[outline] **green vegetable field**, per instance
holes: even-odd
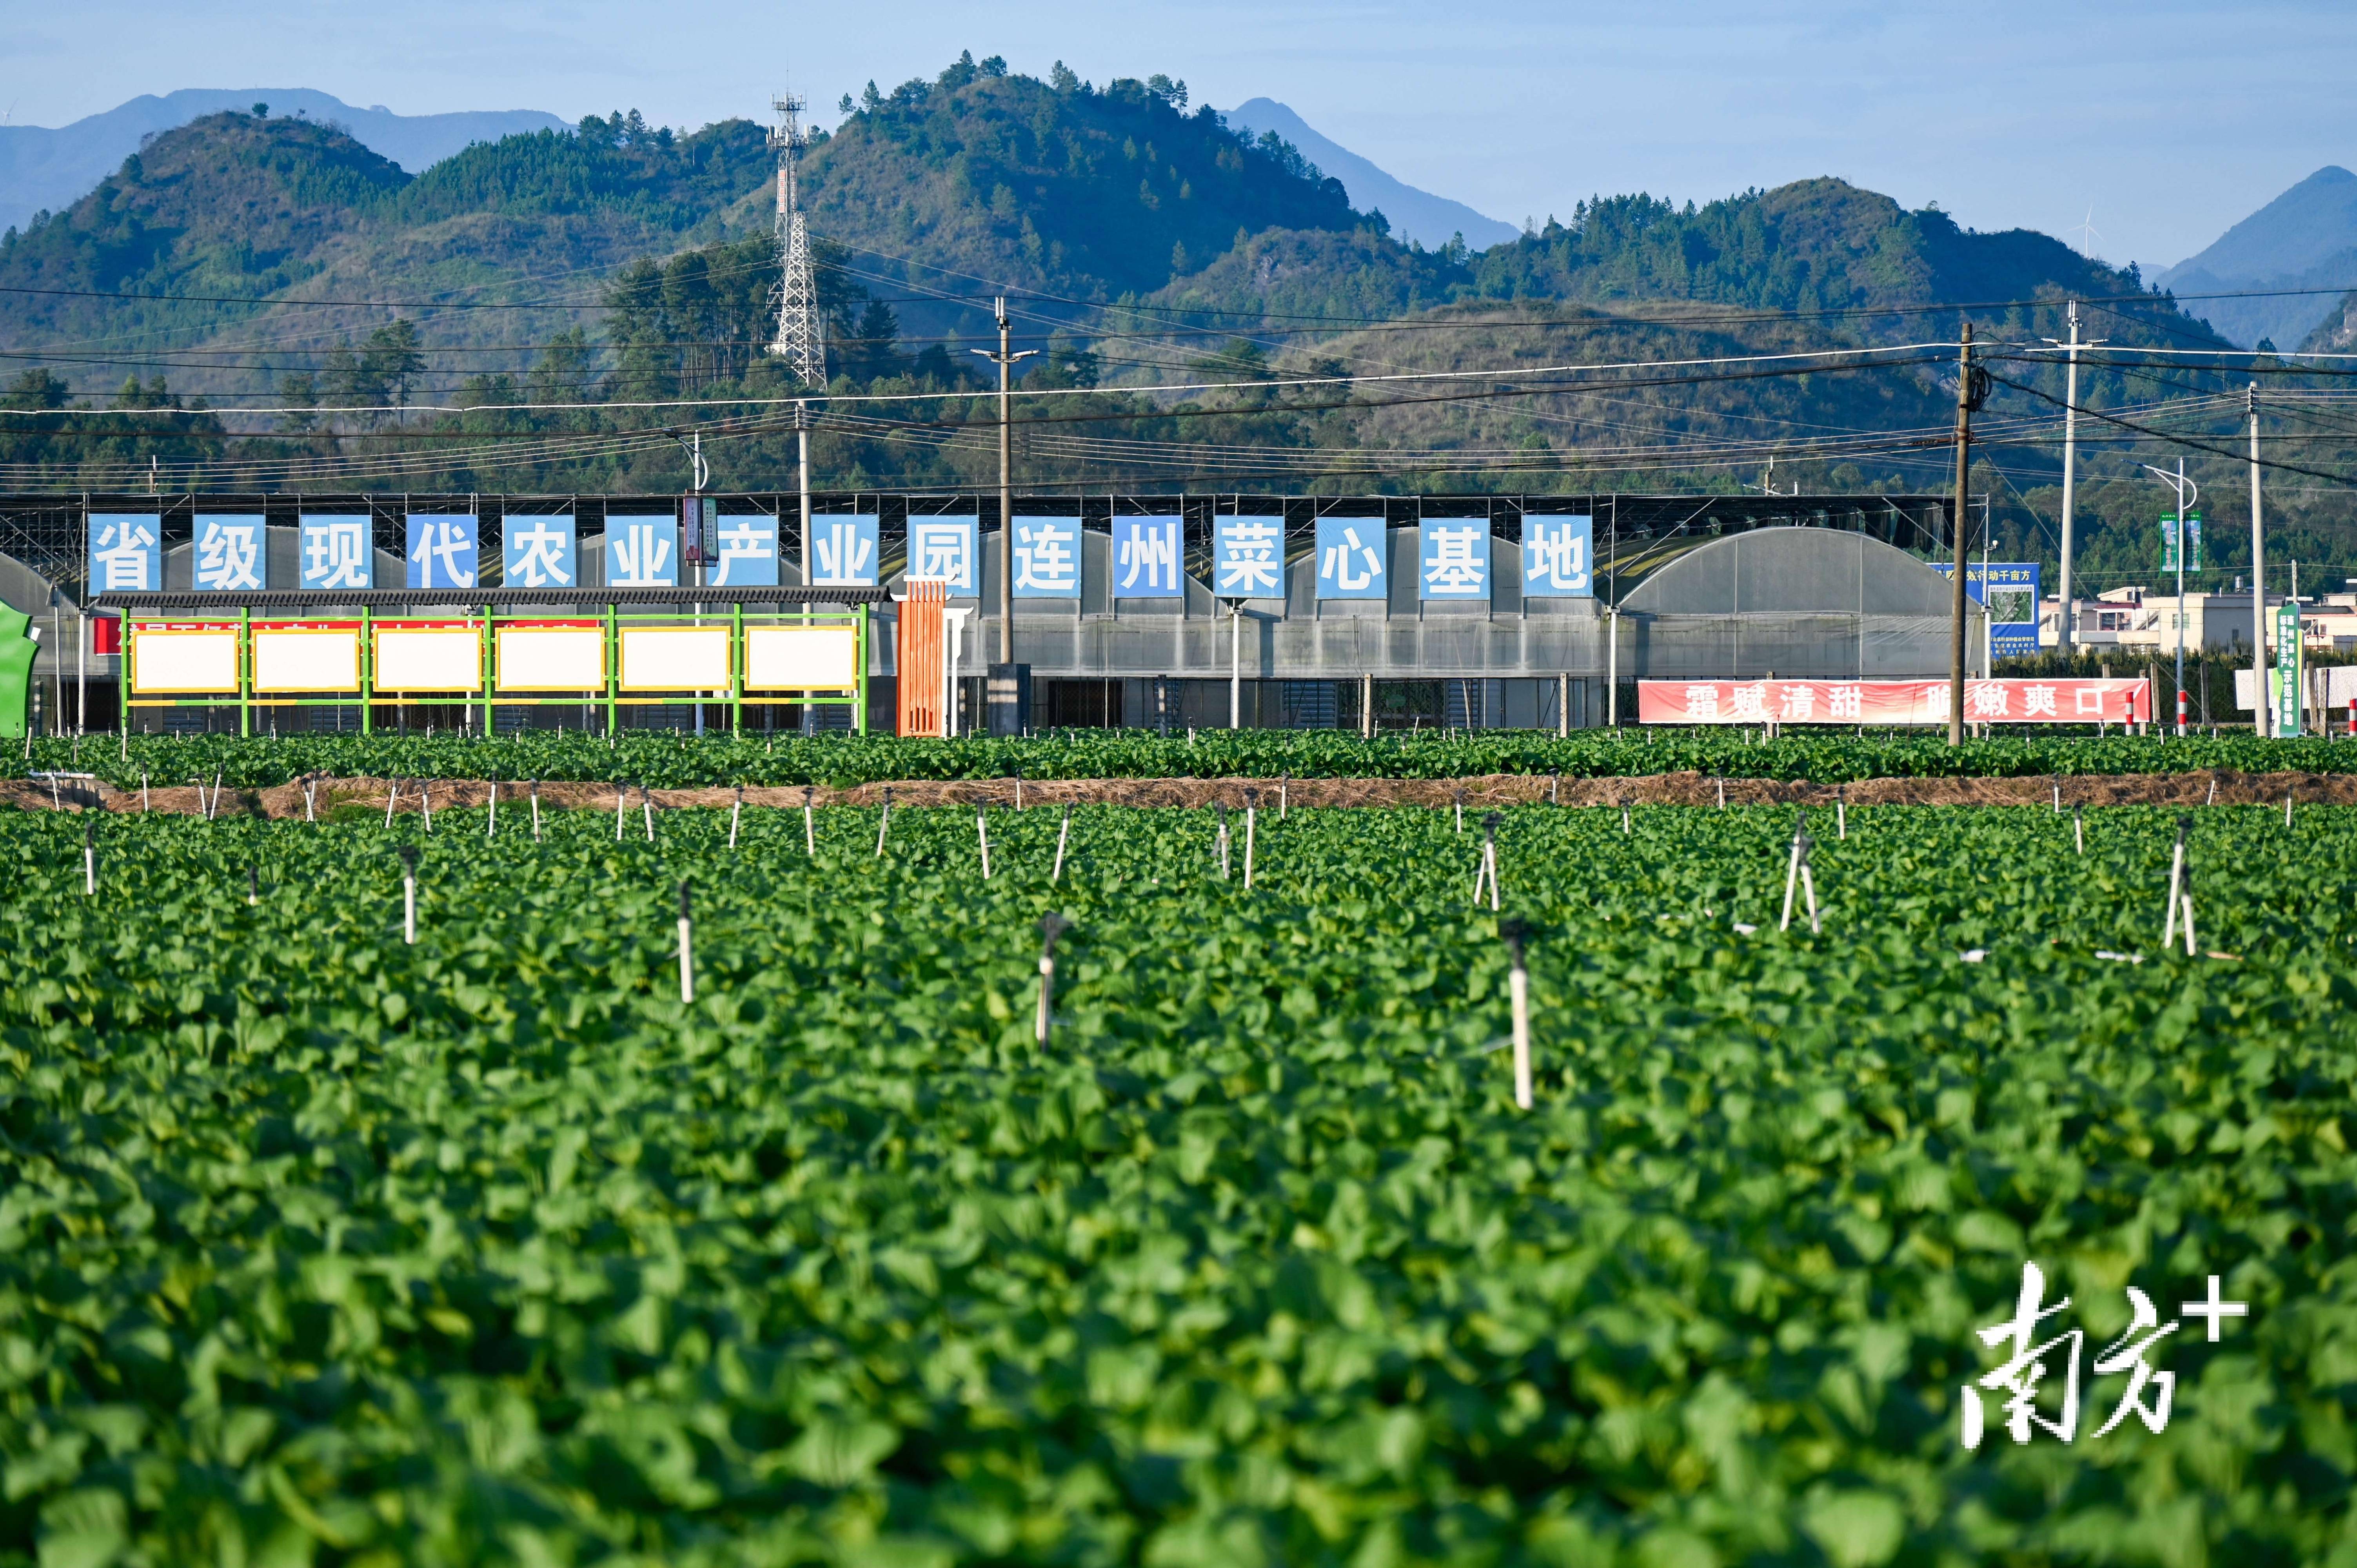
[[[487,740],[458,736],[316,734],[242,740],[231,736],[52,738],[35,741],[21,757],[0,754],[0,777],[53,768],[93,772],[118,789],[137,789],[144,773],[158,785],[221,779],[231,789],[281,785],[305,776],[631,781],[665,789],[731,784],[845,786],[905,779],[1164,778],[1389,777],[1434,779],[1498,773],[1608,777],[1695,770],[1717,776],[1844,783],[1866,779],[2182,773],[2207,769],[2357,773],[2357,746],[2345,738],[2261,739],[2239,731],[2213,737],[2008,736],[1947,746],[1941,734],[1800,732],[1765,739],[1755,730],[1630,731],[1581,730],[1566,738],[1537,731],[1384,734],[1372,740],[1332,730],[1211,730],[1162,736],[1149,731],[1066,731],[1024,739],[963,738],[947,741],[848,735],[707,737],[635,730],[615,738],[574,732],[530,732]]]
[[[1824,934],[1779,930],[1792,811],[1515,809],[1498,828],[1504,913],[1528,922],[1535,1105],[1512,1103],[1506,948],[1474,886],[1480,824],[1426,810],[1262,812],[1247,891],[1242,813],[1223,878],[1210,811],[1081,808],[1054,885],[1060,812],[992,811],[986,881],[970,810],[894,810],[879,856],[876,810],[785,811],[692,811],[547,812],[540,843],[512,800],[490,839],[480,810],[331,823],[0,811],[0,1563],[106,1564],[1467,1564],[2317,1563],[2357,1557],[2356,1157],[2357,809],[2213,807],[2192,813],[2199,957],[2160,948],[2175,815],[2138,807],[2061,816],[2043,810],[1880,807],[1810,819]],[[2248,1311],[2212,1341],[2190,1318],[2150,1354],[2176,1380],[2165,1431],[2132,1417],[2098,1437],[2130,1380],[2083,1369],[2075,1439],[2014,1443],[1996,1406],[1976,1452],[1960,1440],[1962,1389],[2001,1359],[1975,1332],[2010,1318],[2029,1261],[2093,1357],[2129,1325],[2132,1285],[2175,1322],[2213,1276]],[[1042,918],[1065,916],[1048,1045],[1033,1038]],[[680,1000],[677,885],[692,884],[695,1001]],[[402,847],[418,849],[417,942],[403,941]]]

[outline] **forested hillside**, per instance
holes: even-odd
[[[1040,80],[966,55],[934,77],[867,91],[805,156],[802,182],[818,239],[833,384],[814,449],[822,487],[966,486],[995,478],[995,404],[980,396],[994,296],[1008,296],[1029,386],[1074,395],[1027,410],[1017,450],[1026,483],[1180,489],[1944,489],[1953,349],[1904,353],[1884,369],[1742,369],[1748,357],[1826,348],[1942,343],[1971,319],[1998,376],[1974,485],[1996,499],[2001,551],[2053,557],[2061,371],[2032,350],[2063,336],[2062,301],[2088,300],[2083,402],[2132,413],[2164,399],[2212,395],[2178,426],[2232,440],[2243,374],[2183,362],[2106,365],[2105,355],[2226,345],[2139,281],[2031,232],[1978,233],[1831,177],[1685,206],[1642,195],[1598,198],[1483,253],[1401,244],[1281,139],[1235,134],[1166,77],[1090,85],[1060,66]],[[685,477],[672,427],[698,423],[720,486],[784,487],[792,442],[775,400],[796,393],[771,357],[770,152],[764,128],[739,118],[684,135],[623,113],[472,148],[414,178],[327,125],[229,113],[162,134],[75,207],[0,242],[0,334],[21,356],[1,454],[7,489],[118,486],[153,459],[169,485],[516,489],[674,489]],[[2158,499],[2125,449],[2132,430],[2089,424],[2083,559],[2124,578],[2144,570]],[[2347,553],[2336,493],[2285,496],[2312,557]],[[1469,371],[1511,375],[1434,390],[1341,378]],[[2216,516],[2231,510],[2238,467],[2196,454]],[[1723,371],[1580,372],[1577,368],[1710,361]],[[1274,380],[1297,385],[1154,392],[1147,386]],[[2238,557],[2222,531],[2212,556],[2228,572]]]

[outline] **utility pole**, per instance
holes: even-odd
[[[1955,471],[1953,502],[1951,661],[1948,745],[1961,746],[1964,736],[1967,545],[1969,520],[1967,486],[1971,413],[1986,398],[1980,381],[1986,375],[1974,364],[1972,326],[1968,320],[1962,324],[1955,433]]]
[[[998,372],[999,447],[999,512],[1001,523],[1001,552],[999,568],[1001,611],[998,663],[1008,667],[1006,679],[1015,680],[1013,560],[1015,540],[1012,518],[1011,456],[1011,367],[1019,360],[1035,356],[1038,350],[1012,351],[1010,324],[1005,296],[998,296],[994,305],[999,340],[998,350],[974,349],[971,351],[995,362]]]
[[[2257,383],[2254,381],[2246,388],[2246,407],[2249,424],[2253,616],[2253,702],[2255,733],[2263,738],[2272,732],[2272,709],[2266,699],[2266,607],[2264,583],[2264,553],[2257,397]]]
[[[2099,346],[2108,340],[2097,339],[2083,345],[2079,338],[2079,301],[2068,302],[2067,316],[2069,337],[2067,342],[2056,344],[2067,349],[2064,461],[2061,526],[2061,562],[2059,646],[2066,650],[2075,646],[2076,635],[2072,577],[2075,502],[2075,438],[2078,395],[2077,381],[2080,348]]]

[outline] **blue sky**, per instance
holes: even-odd
[[[1092,81],[1167,70],[1218,106],[1267,94],[1400,177],[1512,221],[1566,212],[1585,195],[1638,190],[1697,200],[1817,174],[1839,175],[1916,206],[1933,199],[1974,228],[2030,227],[2072,238],[2092,207],[2097,254],[2156,270],[2191,253],[2287,187],[2328,163],[2357,165],[2357,6],[2268,0],[2223,6],[2164,0],[1989,0],[1985,5],[1457,3],[1427,5],[1200,0],[1187,5],[1017,3],[987,6],[925,0],[824,8],[749,0],[401,0],[371,6],[210,0],[85,0],[39,6],[18,0],[0,9],[0,108],[16,124],[59,124],[138,94],[188,87],[310,87],[402,112],[538,107],[568,116],[629,106],[679,125],[762,111],[774,89],[789,84],[828,110],[844,91],[934,72],[963,47],[1040,75],[1060,57]]]

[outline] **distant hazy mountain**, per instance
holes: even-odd
[[[1289,142],[1325,174],[1342,181],[1353,207],[1361,211],[1381,210],[1403,242],[1412,238],[1435,250],[1460,232],[1469,247],[1478,251],[1515,238],[1520,231],[1512,225],[1491,219],[1463,204],[1409,186],[1318,133],[1286,104],[1264,97],[1253,99],[1225,113],[1231,126],[1257,135],[1270,130]]]
[[[2357,285],[2357,173],[2329,165],[2293,187],[2237,224],[2204,251],[2159,274],[2154,282],[2179,295],[2267,289],[2339,291]],[[2338,293],[2321,292],[2255,298],[2185,300],[2187,314],[2206,318],[2231,341],[2249,348],[2264,338],[2287,349],[2295,347],[2337,309]]]
[[[142,136],[178,127],[208,113],[267,102],[274,115],[341,123],[359,142],[413,174],[479,141],[567,125],[554,114],[534,111],[488,111],[407,116],[379,106],[359,109],[324,92],[304,89],[258,88],[240,90],[181,90],[161,97],[148,94],[60,128],[0,126],[0,227],[24,228],[38,209],[61,210],[90,190],[138,148]]]

